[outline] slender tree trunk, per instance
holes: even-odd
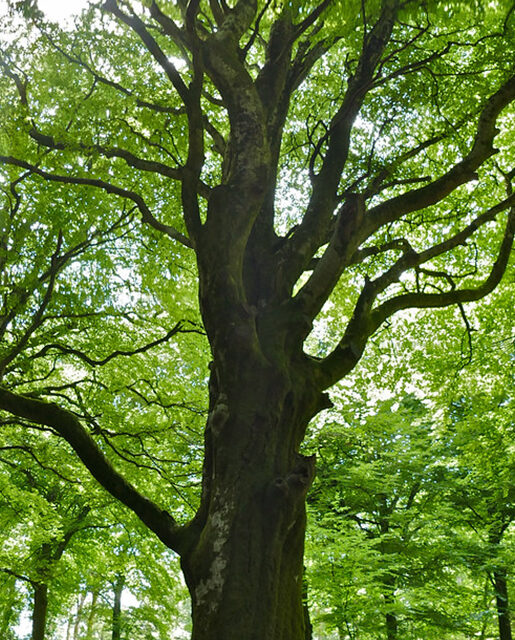
[[[66,640],[71,640],[72,634],[72,629],[74,621],[74,616],[71,610],[70,612],[67,620],[66,635]]]
[[[387,640],[397,640],[398,634],[398,623],[396,614],[392,612],[395,602],[394,592],[396,587],[396,578],[391,572],[383,576],[382,582],[385,588],[383,595],[384,600],[386,604],[385,623]],[[390,508],[388,507],[385,494],[381,498],[380,506],[381,522],[380,527],[382,536],[386,536],[390,529],[390,524],[389,520],[391,515]],[[382,553],[387,557],[388,551],[382,541],[380,547]]]
[[[77,603],[77,610],[75,619],[75,623],[73,629],[73,640],[79,640],[80,630],[80,625],[82,621],[82,615],[85,599],[87,594],[84,593],[79,596]]]
[[[491,597],[491,588],[490,579],[488,575],[485,578],[485,582],[483,592],[483,600],[482,605],[483,611],[487,611],[489,609]],[[483,616],[480,634],[478,640],[485,640],[488,626],[489,622],[488,616]]]
[[[384,594],[384,600],[387,606],[387,610],[385,614],[386,640],[397,640],[398,636],[398,622],[396,614],[389,610],[393,607],[395,600],[393,593],[395,586],[395,580],[393,576],[389,576],[384,580],[384,584],[388,586],[389,591]]]
[[[397,617],[391,613],[386,613],[386,622],[387,640],[397,640],[398,626],[397,621]]]
[[[503,569],[499,569],[493,573],[497,613],[499,632],[499,640],[513,640],[509,607],[509,603],[506,571]]]
[[[88,615],[86,633],[86,640],[91,640],[93,632],[93,626],[95,618],[96,610],[96,605],[98,597],[98,591],[95,590],[91,592],[92,594],[92,600],[90,610]]]
[[[305,636],[305,640],[312,640],[313,634],[313,628],[311,623],[309,607],[308,584],[307,578],[304,572],[303,581],[303,604],[304,616]]]
[[[298,377],[295,382],[261,362],[242,359],[233,363],[232,385],[222,390],[214,372],[211,381],[211,410],[205,437],[206,454],[203,481],[202,506],[191,530],[196,542],[182,556],[182,565],[192,600],[193,640],[305,640],[307,631],[303,601],[303,556],[306,521],[305,496],[314,475],[314,460],[298,454],[297,449],[318,400]]]
[[[48,587],[46,583],[38,582],[34,584],[34,596],[32,620],[32,631],[31,640],[44,640],[46,626],[48,606]]]
[[[121,601],[125,580],[125,578],[122,574],[118,574],[115,582],[113,586],[114,598],[112,613],[112,640],[120,640],[121,636]]]

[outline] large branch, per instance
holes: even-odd
[[[141,213],[143,222],[189,248],[193,246],[191,240],[173,227],[165,224],[156,219],[150,210],[143,197],[138,193],[99,179],[77,177],[66,175],[53,174],[41,169],[37,166],[12,156],[0,156],[0,163],[8,164],[29,170],[33,173],[40,176],[46,180],[66,184],[71,184],[81,186],[91,186],[133,201]]]
[[[515,193],[478,216],[474,220],[461,230],[445,240],[421,252],[414,251],[406,240],[402,251],[403,255],[386,271],[376,279],[368,284],[375,298],[392,284],[398,281],[401,275],[408,269],[416,268],[433,259],[444,254],[461,245],[465,245],[467,241],[478,229],[496,218],[499,213],[515,205]]]
[[[158,161],[144,159],[125,149],[117,147],[107,147],[97,144],[86,144],[79,142],[70,142],[58,141],[52,136],[42,133],[34,125],[28,134],[40,145],[55,150],[73,150],[77,148],[87,153],[95,152],[104,157],[109,158],[117,158],[122,159],[131,167],[143,171],[155,173],[176,180],[182,180],[184,176],[183,167],[172,167]]]
[[[155,2],[150,3],[150,11],[152,16],[172,39],[177,46],[183,50],[186,45],[192,53],[193,81],[187,86],[172,61],[164,52],[150,33],[145,24],[135,13],[127,14],[120,9],[116,0],[107,0],[102,7],[114,15],[137,34],[149,52],[162,68],[183,101],[188,118],[188,156],[182,177],[182,201],[184,217],[191,244],[196,244],[199,237],[201,226],[201,218],[198,200],[198,193],[203,191],[206,196],[206,190],[200,179],[200,175],[204,162],[204,139],[203,116],[200,104],[200,98],[202,90],[203,73],[199,48],[188,45],[188,36],[167,16],[159,8]],[[192,8],[199,3],[191,2],[188,8],[186,18],[187,22]]]
[[[366,222],[363,229],[363,240],[385,225],[397,220],[406,214],[426,208],[439,202],[461,185],[477,178],[477,170],[486,160],[497,152],[493,145],[493,141],[498,132],[496,125],[496,120],[503,109],[515,100],[515,75],[509,78],[503,84],[486,102],[480,113],[473,144],[469,152],[463,159],[448,170],[444,175],[427,185],[390,199],[371,209],[367,215]]]
[[[96,480],[114,497],[134,512],[148,528],[154,532],[164,544],[180,553],[184,539],[184,529],[178,525],[168,512],[159,508],[156,504],[144,496],[114,468],[80,422],[76,416],[56,405],[26,396],[15,394],[5,388],[0,388],[0,409],[39,425],[47,426],[53,429],[69,443],[83,463]]]
[[[397,11],[398,0],[385,0],[380,16],[373,28],[365,37],[361,54],[355,74],[349,80],[347,89],[341,105],[332,119],[327,133],[319,142],[314,152],[314,158],[321,154],[323,145],[327,143],[327,150],[323,158],[321,168],[317,175],[312,174],[313,191],[302,222],[285,245],[283,252],[284,276],[288,287],[292,287],[309,264],[310,260],[323,242],[339,199],[337,191],[348,154],[353,123],[368,92],[372,88],[374,74],[383,53],[390,40]]]
[[[497,286],[505,272],[509,259],[515,232],[515,207],[512,207],[509,215],[505,233],[499,251],[498,256],[489,275],[482,284],[474,288],[461,289],[432,294],[415,292],[407,293],[391,298],[374,309],[371,314],[373,332],[389,317],[398,311],[409,308],[429,308],[442,307],[479,300],[490,293]]]
[[[312,321],[318,314],[334,288],[346,266],[350,263],[353,256],[357,249],[356,232],[362,223],[365,213],[364,197],[357,195],[351,195],[346,201],[343,206],[339,209],[334,229],[329,240],[328,246],[320,259],[316,261],[312,274],[308,280],[295,296],[295,304],[304,317]],[[302,335],[302,340],[307,336]]]
[[[412,308],[439,308],[478,300],[486,296],[498,285],[506,270],[512,249],[515,232],[515,209],[512,196],[504,202],[512,204],[508,217],[504,234],[496,259],[487,278],[476,287],[459,289],[452,287],[449,291],[438,293],[411,292],[392,297],[373,309],[373,304],[378,294],[390,278],[383,282],[379,278],[375,281],[367,280],[355,306],[354,313],[339,344],[334,351],[317,365],[320,386],[326,388],[335,383],[352,370],[361,357],[370,336],[391,316],[401,310]],[[417,257],[413,265],[411,255],[421,256],[427,260],[439,253],[443,253],[444,242],[422,254],[407,254],[404,269],[417,264]],[[471,223],[462,233],[467,234],[475,223]],[[389,275],[392,276],[397,269],[393,268]]]
[[[190,99],[190,94],[188,89],[177,69],[171,60],[166,55],[152,36],[147,29],[143,21],[135,14],[128,15],[121,11],[116,0],[106,0],[103,6],[103,9],[110,12],[123,22],[140,37],[146,48],[162,68],[183,101],[187,107]]]
[[[312,319],[316,316],[337,282],[342,272],[354,259],[360,243],[381,227],[414,210],[419,210],[439,202],[460,185],[476,177],[476,171],[487,158],[494,154],[493,140],[497,132],[495,125],[499,114],[515,97],[515,75],[487,100],[480,114],[473,146],[464,159],[455,165],[443,176],[427,185],[389,200],[366,213],[358,196],[351,197],[339,211],[334,230],[322,257],[317,263],[310,278],[296,297],[302,313]],[[392,268],[391,273],[382,277],[385,282],[391,283],[397,271],[404,269],[404,263],[409,260],[411,267],[420,264],[452,248],[463,241],[481,225],[509,206],[510,201],[506,201],[479,217],[465,229],[445,242],[419,255],[412,252]],[[417,151],[439,140],[440,136],[436,136],[404,154],[400,158],[409,158],[412,151]],[[387,173],[384,169],[374,188],[376,192]]]

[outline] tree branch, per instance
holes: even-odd
[[[371,235],[381,227],[400,218],[408,213],[428,207],[439,202],[461,185],[477,178],[477,170],[488,158],[498,152],[493,146],[493,140],[498,131],[496,127],[496,120],[501,111],[515,99],[515,76],[511,76],[486,102],[480,114],[473,144],[468,154],[442,176],[424,187],[419,188],[393,198],[373,208],[368,212],[366,225],[364,225],[362,241]]]
[[[39,131],[34,125],[30,130],[29,134],[37,143],[50,149],[61,150],[78,148],[88,153],[95,152],[107,158],[121,158],[131,167],[144,171],[156,173],[175,180],[182,180],[184,175],[182,167],[171,167],[161,162],[143,159],[137,156],[128,150],[116,147],[106,147],[96,144],[88,144],[73,142],[56,141],[54,137],[46,135]]]
[[[185,84],[175,66],[160,48],[158,44],[150,34],[142,20],[135,14],[128,15],[121,11],[116,0],[106,0],[103,6],[103,9],[110,12],[118,18],[137,34],[140,38],[149,52],[162,68],[186,106],[188,106],[190,98],[190,94],[188,88]]]
[[[117,350],[102,359],[96,359],[91,357],[79,350],[68,346],[55,343],[49,344],[31,357],[33,359],[45,356],[49,352],[55,350],[65,354],[74,355],[84,362],[94,367],[99,366],[103,366],[113,359],[122,356],[131,356],[143,353],[157,346],[166,342],[172,337],[178,333],[192,333],[190,332],[200,333],[199,329],[185,329],[182,321],[177,323],[174,327],[163,336],[141,347],[131,350],[126,351],[122,350]]]
[[[82,186],[91,186],[133,201],[141,213],[143,222],[189,248],[193,248],[193,244],[189,238],[174,228],[159,221],[154,217],[145,201],[141,195],[127,189],[122,188],[100,179],[87,178],[68,176],[50,173],[41,169],[35,165],[11,156],[0,156],[0,163],[8,164],[30,170],[34,174],[38,175],[46,180],[66,184],[72,184]]]
[[[515,207],[512,206],[509,213],[503,238],[495,261],[488,276],[483,283],[473,288],[457,289],[452,286],[451,291],[436,293],[411,292],[395,296],[387,300],[372,310],[372,305],[379,292],[377,287],[380,281],[382,286],[398,268],[395,264],[385,281],[380,280],[382,276],[375,281],[366,280],[365,284],[356,304],[354,313],[339,344],[332,353],[316,365],[321,387],[326,388],[336,382],[353,368],[361,356],[369,338],[387,319],[398,311],[410,308],[430,308],[443,307],[478,300],[489,294],[499,283],[507,267],[515,233]],[[416,265],[418,258],[409,253],[401,259],[405,268]],[[436,249],[431,247],[426,254],[429,258]],[[461,233],[469,232],[474,222]],[[514,201],[511,196],[503,203]],[[440,251],[445,242],[437,246]]]
[[[284,275],[288,288],[292,288],[294,284],[309,264],[310,260],[323,242],[334,211],[338,204],[337,190],[348,155],[352,126],[366,95],[373,85],[372,81],[375,70],[390,39],[398,5],[397,0],[385,0],[379,19],[364,39],[362,51],[356,72],[349,80],[348,87],[340,107],[332,119],[327,131],[318,142],[314,154],[320,154],[323,145],[327,143],[327,151],[323,159],[319,173],[312,175],[313,188],[311,198],[301,223],[286,243],[282,253],[281,261],[284,265]]]
[[[53,404],[26,396],[15,394],[4,388],[0,388],[0,409],[40,425],[44,425],[52,428],[69,443],[83,463],[96,480],[114,497],[134,512],[149,529],[153,531],[165,545],[179,552],[182,547],[183,537],[183,530],[168,513],[137,491],[111,464],[90,435],[73,414]]]

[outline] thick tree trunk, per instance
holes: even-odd
[[[495,591],[499,633],[499,640],[513,640],[509,607],[507,580],[506,571],[504,570],[497,570],[493,574]]]
[[[232,387],[222,389],[216,373],[212,372],[211,409],[205,437],[206,457],[204,472],[202,504],[196,523],[195,542],[182,556],[182,564],[192,600],[193,640],[305,640],[307,631],[303,600],[303,556],[306,521],[305,496],[314,475],[314,460],[300,455],[297,449],[316,404],[314,395],[297,380],[295,384],[279,371],[261,363],[240,360],[235,366]]]
[[[48,606],[48,587],[46,583],[38,582],[34,584],[34,596],[32,620],[32,631],[31,640],[44,640],[45,634],[47,616]]]

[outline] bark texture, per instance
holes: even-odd
[[[232,385],[222,392],[216,371],[212,372],[212,409],[206,433],[206,456],[202,505],[192,529],[194,544],[182,555],[182,564],[191,595],[194,626],[193,640],[205,640],[215,638],[272,638],[279,640],[305,639],[306,633],[303,605],[303,553],[305,526],[305,496],[314,475],[314,460],[298,454],[298,442],[314,409],[312,396],[268,364],[248,361],[245,366],[235,364]]]

